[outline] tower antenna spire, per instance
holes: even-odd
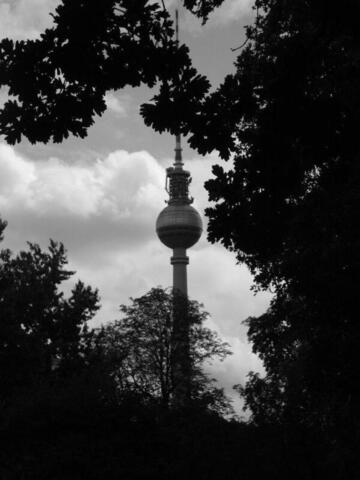
[[[176,41],[178,47],[179,45],[179,13],[177,8],[175,12],[176,18]]]
[[[179,132],[176,135],[175,157],[175,159],[174,166],[178,168],[182,168],[183,164],[182,157],[181,136]],[[178,49],[179,47],[179,12],[176,8],[175,15],[176,37],[176,43]]]

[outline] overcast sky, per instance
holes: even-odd
[[[37,242],[43,247],[47,247],[49,238],[63,242],[67,248],[70,267],[78,272],[72,282],[80,278],[86,283],[99,288],[102,308],[96,318],[96,324],[119,318],[118,306],[156,286],[171,286],[170,251],[156,238],[155,221],[167,197],[164,190],[165,170],[173,161],[174,139],[165,134],[160,135],[145,127],[139,113],[139,104],[151,98],[152,92],[144,88],[110,92],[107,96],[108,111],[94,123],[85,140],[72,138],[59,145],[30,145],[26,140],[16,147],[8,146],[0,136],[0,216],[9,222],[2,245],[16,251],[26,248],[26,240]],[[190,262],[188,274],[189,296],[203,303],[211,315],[210,327],[216,329],[231,346],[234,353],[227,361],[212,366],[212,372],[230,394],[232,384],[244,382],[248,370],[261,370],[261,362],[252,352],[246,338],[246,329],[241,322],[249,316],[258,315],[266,310],[271,296],[267,293],[254,295],[251,290],[252,278],[245,266],[236,265],[235,257],[221,246],[208,243],[205,233],[199,243],[189,251]],[[210,79],[215,88],[226,74],[232,71],[235,54],[230,51],[244,41],[244,27],[252,19],[251,0],[226,0],[204,28],[194,17],[180,11],[181,39],[189,45],[195,66]],[[0,0],[0,35],[15,38],[36,38],[43,29],[51,24],[50,12],[57,6],[59,0]],[[203,184],[211,175],[211,165],[221,163],[216,154],[203,158],[184,144],[185,167],[192,172],[191,195],[195,197],[194,205],[202,214],[208,203]],[[168,0],[169,7],[174,8],[177,0]],[[5,92],[0,90],[0,101],[5,99]]]

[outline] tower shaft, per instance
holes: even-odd
[[[189,258],[187,257],[185,248],[175,248],[173,251],[173,255],[171,258],[171,263],[173,267],[173,288],[175,293],[179,293],[186,297],[188,293],[187,290],[187,266],[189,262]]]
[[[173,394],[173,403],[175,407],[181,408],[189,404],[191,397],[191,387],[192,383],[190,351],[190,326],[188,312],[188,298],[179,289],[173,290],[173,325],[171,343],[171,363]],[[186,275],[186,263],[183,267]]]
[[[192,370],[190,354],[190,323],[188,307],[187,268],[189,261],[185,251],[195,244],[200,238],[202,231],[202,223],[200,215],[191,205],[193,199],[189,196],[190,172],[183,169],[181,141],[180,132],[176,136],[175,160],[173,166],[166,169],[166,190],[169,195],[168,204],[159,215],[156,224],[156,230],[161,242],[174,251],[171,260],[173,271],[173,327],[171,343],[171,363],[173,390],[173,401],[175,406],[182,407],[187,405],[191,397],[191,386]],[[179,41],[178,30],[178,12],[176,12],[176,40]]]

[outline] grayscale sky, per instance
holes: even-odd
[[[139,104],[150,99],[154,93],[144,88],[110,92],[107,96],[108,111],[94,123],[85,140],[71,138],[61,144],[31,145],[26,141],[14,147],[7,145],[0,137],[0,216],[8,221],[3,246],[16,251],[26,248],[26,241],[33,241],[46,248],[49,238],[63,242],[67,249],[71,268],[78,272],[67,286],[69,290],[77,277],[99,289],[103,306],[95,320],[95,325],[119,318],[118,306],[156,286],[171,286],[170,250],[161,244],[155,233],[156,216],[165,205],[165,168],[173,161],[174,139],[168,134],[159,135],[145,126],[139,113]],[[231,346],[234,353],[227,361],[209,367],[214,375],[230,394],[232,384],[243,382],[249,370],[261,370],[261,362],[252,352],[246,338],[246,329],[242,322],[245,318],[265,312],[271,298],[269,292],[255,295],[250,289],[253,281],[245,266],[236,265],[235,257],[221,246],[209,244],[204,234],[199,243],[189,251],[190,262],[188,276],[190,297],[202,302],[211,315],[210,327],[215,329]],[[180,37],[190,48],[194,64],[200,72],[206,74],[215,88],[227,73],[232,72],[236,54],[230,50],[244,42],[244,26],[252,21],[252,0],[226,0],[204,27],[194,18],[180,9]],[[35,38],[51,23],[51,14],[59,0],[0,0],[0,36],[20,39]],[[221,162],[215,153],[204,158],[183,143],[185,166],[192,174],[191,195],[195,197],[194,205],[202,213],[209,203],[202,183],[211,176],[211,165]],[[177,0],[168,0],[167,5],[174,10]],[[0,89],[0,103],[6,98],[6,92]]]

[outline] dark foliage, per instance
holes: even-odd
[[[221,242],[236,254],[239,261],[247,264],[254,275],[257,289],[272,287],[274,297],[270,309],[261,317],[248,319],[249,337],[267,369],[265,379],[251,373],[246,387],[239,389],[253,413],[253,421],[258,425],[280,425],[285,435],[292,436],[300,430],[323,446],[319,463],[330,478],[355,478],[358,473],[360,418],[358,411],[360,370],[357,358],[360,340],[356,300],[360,267],[359,247],[360,237],[359,209],[360,203],[360,183],[358,133],[360,98],[358,86],[360,80],[359,33],[353,18],[359,14],[359,3],[350,1],[342,12],[331,1],[257,1],[258,13],[255,25],[248,29],[249,40],[236,61],[237,73],[228,77],[213,98],[220,100],[212,106],[218,117],[209,111],[209,130],[221,131],[217,118],[229,119],[218,144],[216,136],[206,144],[208,149],[225,147],[234,155],[233,166],[227,173],[220,167],[213,168],[216,178],[207,182],[210,199],[217,203],[208,211],[210,240]]]
[[[7,250],[2,250],[0,258],[0,369],[1,374],[0,449],[0,475],[2,479],[45,480],[53,479],[146,478],[215,478],[219,471],[216,458],[220,448],[224,453],[221,470],[231,472],[238,461],[234,448],[228,449],[239,435],[235,423],[225,421],[220,414],[224,413],[225,397],[199,369],[203,361],[214,356],[225,357],[228,353],[227,347],[209,330],[200,325],[207,315],[196,302],[192,302],[189,311],[192,319],[192,353],[197,398],[186,409],[173,411],[157,400],[156,390],[161,374],[154,364],[156,354],[161,353],[172,336],[164,331],[172,304],[172,296],[161,289],[154,289],[128,306],[121,306],[125,318],[96,332],[87,329],[86,325],[98,308],[98,293],[78,282],[67,300],[61,290],[62,284],[73,274],[66,269],[66,252],[61,244],[51,242],[48,251],[43,251],[38,245],[30,244],[28,249],[14,256]],[[140,388],[131,382],[130,376],[135,379],[147,378]],[[207,460],[209,452],[214,454],[212,463]]]
[[[3,413],[9,415],[2,433],[7,436],[0,454],[2,479],[46,480],[88,479],[92,480],[125,478],[130,480],[156,478],[166,480],[170,478],[179,479],[186,478],[200,480],[224,478],[230,480],[234,478],[234,474],[254,479],[254,464],[249,457],[242,457],[241,452],[251,453],[257,450],[255,429],[226,421],[217,417],[194,411],[181,415],[169,412],[160,414],[155,408],[146,407],[134,397],[124,401],[121,405],[100,405],[86,398],[92,388],[89,382],[84,392],[86,396],[79,397],[81,390],[78,385],[67,386],[67,396],[65,390],[48,392],[46,403],[36,402],[31,398],[21,416],[18,412],[2,412],[1,417],[3,423]]]
[[[0,255],[0,386],[0,402],[10,402],[16,393],[60,376],[65,372],[75,372],[83,363],[86,350],[87,321],[91,319],[99,307],[97,291],[85,286],[81,281],[77,282],[67,299],[59,287],[74,273],[65,269],[67,261],[65,250],[62,244],[51,241],[48,252],[42,251],[38,245],[29,243],[29,249],[15,256],[8,250],[1,250]]]
[[[24,136],[31,142],[60,142],[71,134],[84,137],[89,127],[93,124],[95,115],[101,115],[105,110],[105,92],[131,86],[146,85],[152,87],[161,81],[161,96],[168,99],[166,105],[161,104],[171,124],[163,120],[158,126],[159,130],[169,129],[173,132],[179,128],[176,118],[178,114],[183,127],[193,119],[200,100],[210,87],[205,77],[199,75],[191,65],[188,49],[185,45],[177,46],[174,37],[173,23],[162,2],[150,2],[146,0],[105,0],[100,2],[92,0],[62,0],[54,16],[54,26],[44,32],[39,40],[19,41],[4,39],[0,42],[0,86],[8,86],[10,97],[0,112],[0,133],[4,135],[8,143],[17,143]],[[205,20],[210,12],[224,0],[185,0],[184,6]],[[151,110],[152,106],[147,106],[144,111]]]
[[[207,210],[210,217],[210,239],[219,241],[236,252],[239,260],[246,262],[257,276],[257,282],[264,287],[298,275],[298,265],[311,263],[310,255],[319,262],[323,251],[323,263],[327,264],[330,256],[333,262],[338,249],[345,255],[346,238],[337,237],[338,231],[345,235],[351,235],[345,225],[351,224],[352,231],[360,232],[353,213],[358,201],[358,187],[359,181],[357,127],[359,122],[360,98],[357,86],[360,73],[360,61],[357,52],[360,41],[352,17],[359,9],[359,2],[349,2],[349,11],[339,13],[333,2],[317,2],[257,1],[258,7],[264,11],[257,19],[256,25],[248,29],[249,43],[238,57],[236,74],[227,77],[222,87],[215,93],[213,107],[209,114],[210,133],[217,129],[222,140],[234,154],[234,167],[226,173],[218,166],[215,170],[216,179],[207,183],[210,199],[217,202],[216,208]],[[205,142],[209,150],[222,147],[215,136],[210,135],[211,139]],[[228,128],[221,128],[217,121],[225,117],[230,124]],[[347,265],[350,261],[342,256],[335,264]],[[318,285],[309,284],[307,289],[312,289]],[[347,253],[353,258],[352,251]]]
[[[118,397],[131,393],[140,396],[146,404],[158,404],[167,409],[174,406],[174,391],[176,387],[176,378],[174,374],[174,317],[173,312],[174,294],[161,288],[153,288],[147,294],[132,300],[130,305],[121,305],[122,319],[109,323],[96,330],[93,337],[93,349],[108,366],[110,376],[114,379]],[[223,360],[230,354],[229,345],[220,339],[216,332],[204,327],[203,323],[209,316],[197,301],[188,301],[187,318],[189,326],[190,385],[191,393],[190,403],[196,405],[198,409],[209,410],[223,416],[234,414],[229,401],[221,388],[216,386],[216,382],[204,372],[204,365],[216,359]]]
[[[142,399],[135,396],[124,398],[121,403],[100,402],[95,388],[100,380],[93,376],[85,378],[78,375],[72,382],[65,382],[57,388],[33,392],[28,397],[25,405],[16,404],[0,411],[0,425],[3,442],[0,454],[0,472],[3,479],[48,480],[88,479],[92,480],[125,478],[143,480],[151,478],[168,479],[212,480],[242,478],[247,480],[265,478],[269,480],[300,480],[318,478],[325,472],[329,479],[337,478],[331,465],[321,465],[318,459],[323,457],[324,445],[315,437],[310,437],[305,431],[295,430],[286,436],[280,428],[249,425],[227,421],[213,414],[205,414],[197,409],[181,412],[164,411],[152,406],[144,406]],[[341,478],[354,478],[349,475]]]

